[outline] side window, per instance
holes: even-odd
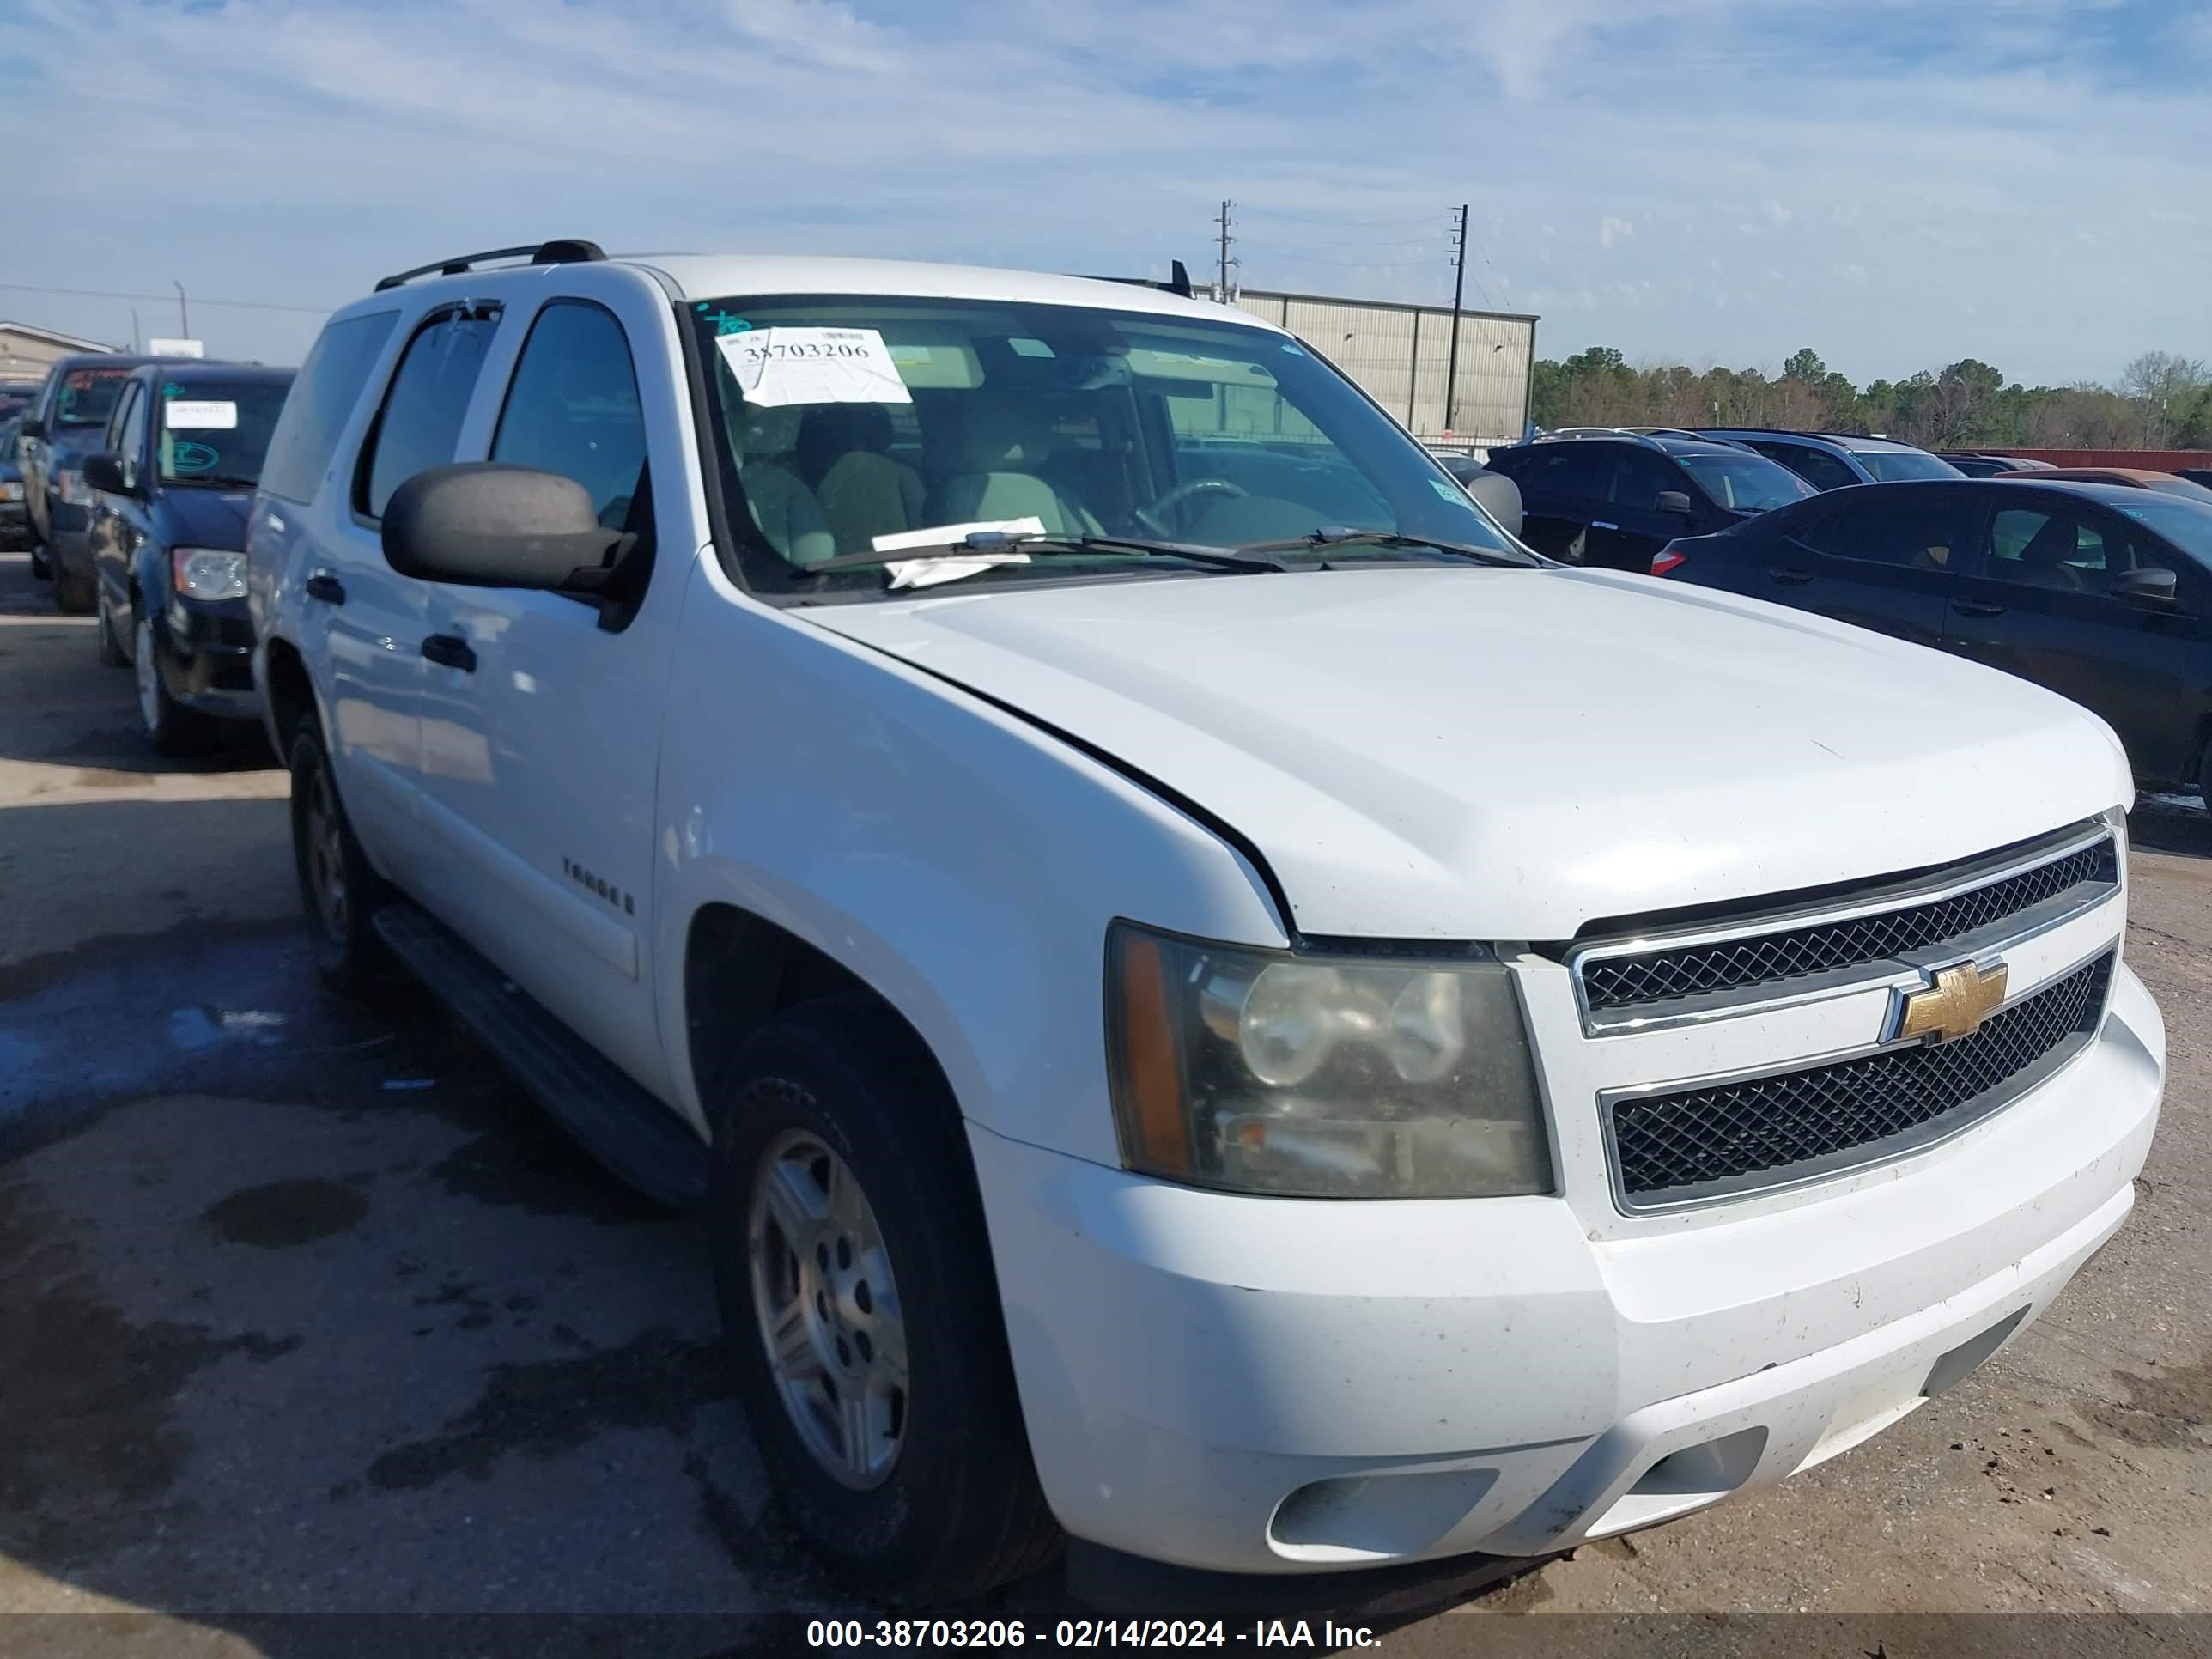
[[[620,530],[627,520],[646,460],[645,434],[631,354],[619,325],[611,314],[593,303],[556,301],[543,308],[533,323],[509,386],[489,459],[562,474],[582,484],[591,494],[602,526]]]
[[[1845,515],[1840,510],[1832,509],[1826,511],[1814,512],[1797,516],[1784,532],[1785,539],[1811,552],[1825,555],[1831,552],[1837,526]]]
[[[1571,440],[1546,447],[1516,474],[1525,489],[1547,495],[1589,500],[1603,500],[1612,457],[1606,445]]]
[[[396,323],[397,311],[362,315],[328,325],[313,344],[288,395],[264,461],[259,487],[270,494],[301,504],[311,502],[370,373]]]
[[[1790,443],[1754,441],[1752,448],[1785,466],[1821,491],[1851,486],[1862,482],[1847,464],[1824,451]]]
[[[1910,499],[1887,497],[1850,502],[1836,515],[1825,551],[1835,557],[1929,572],[1960,569],[1966,561],[1957,555],[1964,536],[1966,503],[1944,494],[1929,496],[1915,490]]]
[[[1992,514],[1982,573],[1993,580],[2057,591],[2102,593],[2114,578],[2135,569],[2138,562],[2132,538],[2100,520],[2063,506],[2004,508]]]
[[[1656,510],[1659,494],[1664,491],[1691,492],[1674,465],[1656,455],[1634,451],[1620,453],[1613,475],[1609,499],[1616,505],[1630,509]]]
[[[460,429],[498,319],[497,310],[452,310],[432,316],[411,337],[393,375],[356,475],[356,508],[370,518],[380,518],[397,487],[420,471],[453,461]]]
[[[116,420],[111,426],[107,446],[119,456],[125,483],[135,487],[138,483],[147,424],[148,404],[142,386],[134,382],[126,391]]]

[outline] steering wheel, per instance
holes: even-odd
[[[1133,516],[1150,532],[1164,538],[1172,538],[1176,533],[1160,516],[1202,494],[1218,493],[1238,498],[1248,498],[1251,492],[1229,480],[1214,476],[1191,480],[1169,490],[1145,507],[1134,509]]]

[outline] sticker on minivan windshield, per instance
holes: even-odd
[[[238,427],[238,407],[234,401],[191,400],[178,398],[165,403],[164,410],[166,426],[172,430],[196,429],[216,430],[232,430]]]
[[[912,400],[879,331],[874,329],[771,326],[716,338],[715,344],[733,372],[747,402],[757,406],[848,403],[908,404]]]

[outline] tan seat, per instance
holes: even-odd
[[[811,411],[798,442],[801,474],[811,482],[838,552],[859,551],[871,547],[874,537],[923,527],[926,492],[919,473],[887,454],[893,432],[888,410],[874,404],[844,404]]]
[[[762,407],[741,401],[732,380],[725,384],[730,443],[739,465],[739,484],[752,520],[769,545],[789,562],[802,566],[822,562],[838,550],[820,503],[790,464],[802,411],[794,406]]]
[[[1051,535],[1099,534],[1102,526],[1078,500],[1042,475],[1041,469],[1057,445],[1054,435],[1033,414],[977,396],[963,400],[959,439],[951,471],[927,495],[929,524],[998,521],[1035,517]]]

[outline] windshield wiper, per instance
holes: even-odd
[[[1239,555],[1258,555],[1296,551],[1316,551],[1335,547],[1365,545],[1427,549],[1482,563],[1515,568],[1536,568],[1531,560],[1501,549],[1486,548],[1397,532],[1323,526],[1301,538],[1245,544],[1232,550]]]
[[[258,479],[217,474],[196,474],[187,477],[165,477],[162,481],[165,484],[232,489],[253,489],[258,486]]]
[[[983,555],[1019,554],[1033,556],[1075,556],[1103,553],[1179,558],[1208,568],[1238,573],[1280,573],[1289,568],[1279,561],[1255,556],[1257,550],[1224,550],[1169,542],[1097,534],[1073,537],[1027,532],[975,531],[941,545],[883,551],[866,550],[839,555],[807,567],[804,574],[811,575],[913,560],[956,560]]]

